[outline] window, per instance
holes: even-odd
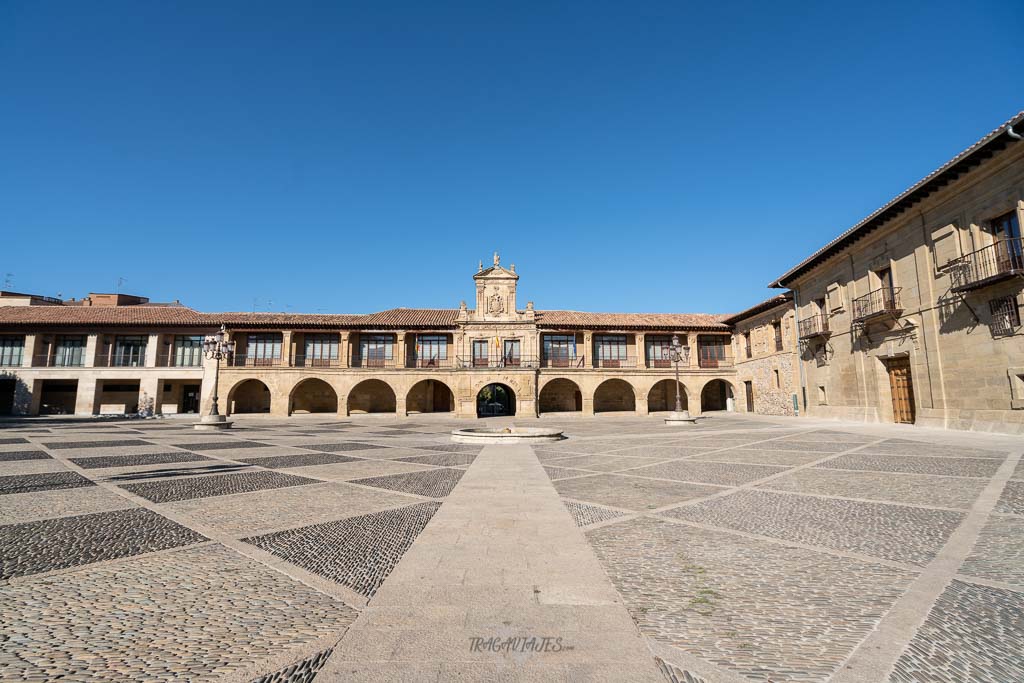
[[[568,367],[576,360],[576,341],[574,335],[544,335],[542,345],[544,359],[553,367]]]
[[[447,360],[447,336],[443,335],[418,335],[416,346],[416,365],[419,367],[435,367],[441,364],[441,361]]]
[[[774,387],[777,389],[781,388],[781,382],[780,373],[778,369],[774,369],[773,372]]]
[[[627,359],[627,343],[625,335],[595,335],[594,340],[594,352],[598,367],[622,367]]]
[[[826,389],[824,385],[818,385],[818,401],[819,405],[827,405],[827,398]]]
[[[995,299],[989,301],[989,306],[991,318],[991,329],[993,334],[1000,335],[1011,335],[1021,324],[1019,306],[1015,297],[1008,296]]]
[[[184,336],[180,335],[175,337],[173,355],[171,359],[172,365],[178,367],[196,367],[202,365],[203,353],[203,336]]]
[[[520,340],[516,339],[514,340],[505,340],[503,346],[503,361],[506,366],[519,366],[521,363],[520,344]]]
[[[743,333],[745,355],[747,359],[752,358],[752,348],[751,335],[749,331]]]
[[[646,338],[646,349],[647,357],[652,367],[656,368],[671,367],[671,360],[672,356],[671,347],[671,338],[667,336],[651,336]]]
[[[489,341],[486,339],[475,339],[472,344],[473,364],[476,367],[488,367],[489,345]]]
[[[248,335],[246,354],[252,365],[264,365],[269,366],[277,364],[281,358],[282,338],[281,333],[255,333]]]
[[[113,357],[113,367],[145,367],[145,359],[148,337],[144,335],[120,335],[115,338]]]
[[[393,360],[394,339],[392,335],[367,334],[369,335],[361,335],[359,340],[360,358],[363,367],[383,367]]]
[[[1004,272],[1010,270],[1019,270],[1024,268],[1024,249],[1022,249],[1021,234],[1017,212],[1012,211],[991,221],[990,227],[996,240],[995,255],[997,272]]]
[[[725,348],[725,338],[716,336],[698,336],[698,343],[699,363],[701,368],[714,368],[718,367],[724,363],[726,357]]]
[[[304,338],[305,343],[304,354],[301,364],[307,367],[330,367],[336,365],[339,357],[339,340],[337,334],[319,333],[315,334],[306,334]]]
[[[831,313],[842,311],[844,307],[843,292],[842,286],[838,283],[831,283],[826,289],[826,301],[827,307],[826,312]]]
[[[774,321],[772,324],[776,351],[782,351],[784,347],[783,342],[782,324],[781,321]]]
[[[80,335],[61,335],[57,337],[53,360],[53,365],[60,367],[80,367],[84,365],[84,354],[86,343],[85,337]]]
[[[22,364],[24,344],[24,336],[15,336],[0,336],[0,366],[19,366]]]

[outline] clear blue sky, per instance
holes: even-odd
[[[768,296],[767,282],[1024,107],[1024,44],[1020,1],[911,3],[563,3],[49,2],[0,0],[0,279],[13,272],[13,289],[68,297],[113,290],[120,275],[124,291],[216,310],[265,310],[363,312],[396,306],[451,307],[473,296],[471,276],[496,248],[521,273],[520,305],[587,310],[732,312]]]

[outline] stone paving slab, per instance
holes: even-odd
[[[658,508],[696,498],[700,498],[715,494],[723,490],[719,487],[672,481],[665,481],[613,474],[600,475],[575,479],[567,479],[554,482],[555,489],[563,496],[593,503],[633,510],[645,510]]]
[[[705,502],[673,509],[662,514],[670,517],[791,541],[862,554],[922,566],[931,560],[965,516],[959,512],[841,499],[828,499],[756,490],[740,490],[732,494]]]
[[[6,462],[26,460],[48,459],[52,457],[44,451],[35,449],[27,450],[16,450],[0,451],[0,462]]]
[[[638,518],[588,531],[587,536],[643,633],[758,681],[825,681],[840,665],[914,577],[913,572],[703,529],[693,528],[651,518]]]
[[[96,485],[92,481],[75,472],[63,471],[37,474],[31,474],[0,477],[0,495],[27,493],[57,489],[66,489]]]
[[[15,635],[0,650],[1,676],[15,680],[144,681],[185,681],[216,680],[285,652],[332,636],[339,637],[356,616],[354,611],[342,603],[216,544],[130,559],[47,578],[32,579],[0,590],[0,618],[7,633]]]
[[[774,466],[695,461],[675,461],[631,470],[629,474],[635,476],[731,486],[739,485],[774,475],[783,472],[787,468]]]
[[[982,479],[867,471],[851,471],[810,468],[788,474],[761,485],[760,488],[792,492],[896,502],[905,504],[966,509],[972,505],[986,485],[986,481]]]
[[[641,467],[647,464],[658,462],[660,458],[642,457],[619,457],[612,455],[594,455],[574,456],[546,462],[550,465],[561,468],[580,469],[601,472],[612,472]]]
[[[1024,591],[1024,518],[992,516],[981,531],[971,553],[960,568],[961,573],[1011,584]]]
[[[804,452],[781,450],[770,451],[747,449],[729,449],[695,456],[689,459],[695,461],[708,461],[787,466],[800,466],[827,457],[829,454],[814,451],[810,452]]]
[[[1005,683],[1024,680],[1024,593],[954,580],[942,594],[931,610],[924,624],[897,663],[889,680],[893,683],[954,683],[960,681],[983,683]]]
[[[146,509],[134,508],[37,521],[0,527],[0,580],[50,571],[201,542],[205,537]]]
[[[528,446],[493,446],[485,448],[386,582],[343,639],[322,672],[330,680],[372,680],[383,672],[389,680],[475,680],[482,675],[511,680],[528,671],[531,680],[600,680],[661,681],[654,660],[593,555]],[[511,638],[509,648],[481,646]],[[585,678],[567,678],[569,670]]]
[[[65,517],[130,508],[136,506],[124,497],[98,486],[67,489],[56,489],[10,494],[0,504],[0,525],[15,524],[43,519]]]
[[[0,463],[0,475],[5,476],[15,476],[32,475],[61,472],[68,469],[63,463],[55,459],[33,459],[31,460],[19,460]]]
[[[247,472],[200,477],[187,477],[165,480],[119,485],[126,490],[154,502],[160,503],[215,496],[221,496],[265,489],[272,489],[317,483],[317,480],[273,471],[253,471]]]
[[[306,486],[263,490],[222,498],[201,498],[165,504],[167,510],[192,516],[204,525],[234,536],[246,536],[347,518],[410,504],[418,499],[391,492],[354,486],[343,483],[329,482]]]

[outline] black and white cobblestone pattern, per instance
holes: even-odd
[[[306,570],[346,586],[367,597],[372,597],[439,508],[441,503],[432,501],[395,509],[244,539],[249,543]]]
[[[273,444],[264,443],[252,441],[219,441],[217,442],[177,443],[172,445],[175,447],[190,451],[205,451],[216,450],[239,449],[251,449],[272,447]]]
[[[475,460],[477,455],[473,453],[440,453],[429,455],[412,456],[396,458],[396,461],[438,466],[453,467],[464,466],[472,464]]]
[[[174,463],[208,461],[213,459],[208,457],[183,451],[142,454],[135,454],[70,458],[70,462],[84,469],[93,469],[141,466]]]
[[[439,498],[447,496],[457,485],[464,472],[458,469],[441,468],[432,470],[425,470],[385,476],[352,480],[351,483],[409,493],[428,497]]]
[[[349,462],[360,460],[357,458],[336,453],[300,453],[302,454],[261,457],[234,458],[240,462],[272,469],[280,469]]]
[[[125,490],[157,503],[227,495],[262,490],[321,483],[321,481],[274,471],[263,470],[198,477],[182,477],[173,479],[119,485]]]
[[[562,501],[573,517],[575,522],[578,527],[584,527],[589,525],[623,516],[625,513],[618,511],[596,506],[581,503],[574,501]]]
[[[333,648],[330,648],[286,667],[278,671],[254,679],[251,683],[311,683],[315,678],[333,652]]]
[[[104,512],[4,526],[0,526],[0,580],[23,576],[191,544],[207,540],[201,535],[142,507],[110,512]]]
[[[13,450],[11,451],[0,451],[0,462],[8,462],[24,460],[49,459],[52,457],[42,450]]]
[[[47,449],[54,450],[96,448],[128,447],[137,446],[149,446],[154,445],[151,442],[137,439],[123,439],[120,440],[69,441],[51,442],[43,444]]]
[[[75,472],[66,471],[35,474],[16,475],[0,477],[0,495],[23,493],[56,489],[66,489],[89,486],[95,486],[94,482]]]

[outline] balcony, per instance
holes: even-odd
[[[540,359],[540,367],[545,368],[578,369],[586,368],[585,360],[585,356],[560,356],[546,357]]]
[[[698,363],[700,368],[705,369],[730,368],[735,364],[732,358],[720,358],[700,357]]]
[[[454,360],[450,358],[419,358],[411,357],[407,360],[406,367],[412,369],[444,369],[454,367]]]
[[[280,357],[267,357],[242,354],[236,354],[231,357],[227,365],[231,367],[280,367],[286,365]]]
[[[594,367],[597,368],[609,369],[630,368],[637,368],[637,358],[605,359],[598,358],[594,360]]]
[[[401,366],[394,357],[373,356],[365,357],[357,355],[353,355],[351,361],[351,368],[358,368],[387,369],[393,369]]]
[[[858,322],[884,316],[899,317],[903,310],[900,303],[900,296],[901,288],[880,288],[853,300],[853,320]]]
[[[1024,276],[1024,245],[1021,238],[1002,238],[988,246],[970,253],[950,263],[949,270],[952,282],[952,292],[962,292],[977,289],[1011,278]]]
[[[539,358],[528,356],[491,356],[485,357],[464,358],[460,357],[456,359],[457,367],[467,369],[534,369],[540,366]]]
[[[809,339],[817,337],[826,338],[831,336],[829,325],[828,317],[821,314],[817,314],[799,321],[798,325],[799,339]]]
[[[84,353],[78,354],[58,354],[51,356],[44,354],[36,355],[34,358],[33,367],[53,367],[76,368],[85,367],[84,357]]]
[[[302,368],[335,368],[342,367],[342,361],[338,358],[322,357],[318,355],[299,354],[294,357],[292,366]]]
[[[163,367],[170,368],[174,367],[183,368],[195,368],[202,367],[203,363],[203,358],[202,353],[190,349],[188,352],[182,354],[176,353],[160,354],[157,359],[157,367]]]

